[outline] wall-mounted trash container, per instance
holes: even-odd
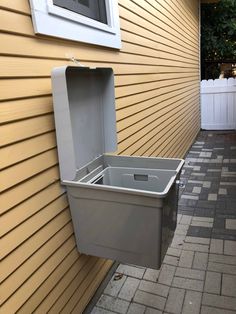
[[[65,66],[53,69],[52,76],[53,97],[60,170],[62,184],[66,186],[77,244],[78,250],[83,253],[156,269],[160,268],[164,256],[173,236],[176,225],[178,196],[178,180],[184,161],[180,159],[141,157],[116,156],[108,153],[114,153],[117,148],[114,84],[114,76],[111,68],[94,68]]]

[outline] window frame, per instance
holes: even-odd
[[[121,48],[120,26],[119,21],[118,3],[117,0],[105,0],[107,17],[107,24],[92,19],[85,16],[57,6],[53,4],[53,0],[30,0],[33,24],[35,33],[50,36],[98,45],[119,49]]]

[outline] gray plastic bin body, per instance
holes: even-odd
[[[113,73],[111,69],[94,69],[75,67],[62,67],[54,70],[52,76],[54,106],[60,169],[62,184],[66,186],[78,250],[82,253],[117,260],[124,263],[129,263],[154,268],[159,268],[173,236],[176,225],[178,194],[178,185],[176,181],[179,177],[184,161],[180,159],[118,156],[106,154],[116,150],[116,127],[114,96],[114,84]]]

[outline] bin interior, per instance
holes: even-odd
[[[175,180],[179,175],[179,173],[183,165],[184,161],[180,159],[156,158],[147,157],[125,156],[119,156],[104,154],[78,170],[74,181],[63,181],[67,184],[78,184],[82,183],[94,188],[100,188],[107,189],[114,187],[115,189],[120,188],[139,193],[143,192],[152,193],[156,193],[156,197],[164,197],[168,192]]]
[[[104,170],[91,179],[88,183],[95,184],[113,186],[121,187],[131,189],[150,191],[160,193],[165,193],[168,187],[172,185],[173,180],[174,180],[176,175],[176,171],[172,171],[164,170],[135,168],[117,167],[109,167]]]

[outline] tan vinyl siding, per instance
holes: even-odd
[[[119,7],[122,43],[121,51],[91,45],[35,35],[33,30],[29,5],[28,1],[0,0],[1,53],[0,64],[0,138],[1,152],[0,165],[1,215],[1,273],[1,313],[47,313],[81,313],[91,298],[111,266],[113,262],[103,259],[81,255],[77,252],[67,200],[64,189],[60,187],[51,91],[50,73],[53,67],[69,64],[68,55],[73,55],[84,65],[113,67],[115,74],[115,93],[116,97],[118,154],[176,157],[183,157],[192,143],[199,130],[199,38],[198,1],[180,0],[119,0]]]

